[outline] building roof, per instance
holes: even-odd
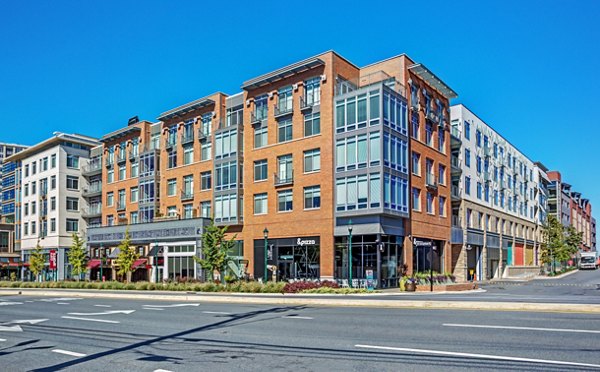
[[[274,71],[246,81],[242,84],[241,88],[244,90],[252,90],[269,84],[298,74],[315,68],[321,66],[326,65],[324,61],[317,57],[312,57],[292,64]]]
[[[8,157],[4,159],[5,163],[24,159],[37,153],[45,149],[59,144],[64,141],[75,143],[92,147],[99,145],[99,141],[95,138],[78,134],[68,134],[60,132],[54,132],[52,137]]]
[[[201,98],[168,111],[161,113],[157,120],[163,121],[171,119],[176,117],[180,117],[188,113],[207,106],[213,105],[215,102],[214,100],[207,98],[216,94],[220,94],[218,92],[214,94],[206,97]]]
[[[112,142],[118,139],[133,133],[137,133],[141,132],[141,128],[137,127],[138,126],[131,125],[112,132],[101,137],[100,142],[106,143],[108,142]]]
[[[416,63],[408,67],[408,70],[411,71],[436,89],[449,99],[452,99],[458,97],[457,93],[453,90],[437,76],[432,72],[424,65],[420,63]]]

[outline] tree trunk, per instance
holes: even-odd
[[[129,270],[126,274],[126,283],[130,283],[131,281],[132,272],[130,271]]]

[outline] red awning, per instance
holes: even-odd
[[[8,266],[13,267],[17,267],[21,266],[21,264],[16,262],[10,262]]]
[[[101,262],[101,260],[90,260],[88,263],[88,269],[92,269],[97,267],[100,266]]]
[[[148,260],[146,259],[139,259],[135,261],[132,266],[132,270],[133,269],[139,268],[137,267],[143,264]]]
[[[30,263],[28,262],[26,262],[22,265],[25,266],[30,266]]]

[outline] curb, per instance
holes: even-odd
[[[557,276],[552,277],[544,276],[537,276],[532,279],[541,280],[549,280],[560,279],[576,273],[579,272],[579,269],[575,269],[566,273],[561,274]]]
[[[600,314],[600,304],[572,304],[538,303],[486,302],[411,300],[367,300],[346,299],[301,298],[287,297],[273,298],[242,296],[210,296],[193,294],[181,295],[157,294],[122,293],[98,293],[75,291],[31,291],[16,289],[12,290],[0,290],[0,295],[49,296],[63,296],[67,293],[72,297],[89,298],[128,299],[139,300],[174,301],[190,301],[210,303],[261,304],[282,305],[300,305],[375,308],[422,309],[445,310],[472,310],[505,311],[558,312]]]

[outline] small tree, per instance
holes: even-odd
[[[131,279],[132,269],[133,263],[140,257],[131,243],[130,235],[128,230],[125,231],[125,237],[118,247],[120,251],[118,256],[116,260],[116,264],[118,265],[118,273],[121,275],[126,275],[126,282],[130,283]]]
[[[227,226],[221,228],[214,225],[214,221],[211,220],[211,224],[206,226],[201,238],[202,242],[202,254],[203,258],[194,257],[194,259],[202,268],[210,273],[210,281],[214,281],[214,273],[216,270],[224,283],[225,281],[225,276],[224,276],[227,264],[231,261],[231,259],[228,253],[235,245],[236,234],[230,239],[226,239],[225,235],[229,227]]]
[[[565,232],[565,240],[564,238],[566,252],[565,253],[568,257],[565,259],[569,259],[578,252],[581,245],[583,241],[583,233],[576,230],[574,226],[569,226]]]
[[[70,249],[68,252],[68,257],[73,269],[72,270],[73,274],[76,276],[77,280],[81,280],[81,275],[87,271],[87,266],[86,253],[84,247],[84,240],[77,233],[73,233],[72,238],[72,244]]]
[[[35,249],[31,252],[30,257],[29,265],[30,271],[34,274],[36,281],[39,279],[39,275],[44,268],[45,264],[45,256],[40,245],[38,240],[38,242]]]
[[[558,259],[559,261],[563,254],[565,245],[564,240],[564,227],[556,217],[550,214],[543,228],[543,239],[545,244],[542,245],[540,256],[542,263],[551,265],[551,271],[554,272],[554,262]]]

